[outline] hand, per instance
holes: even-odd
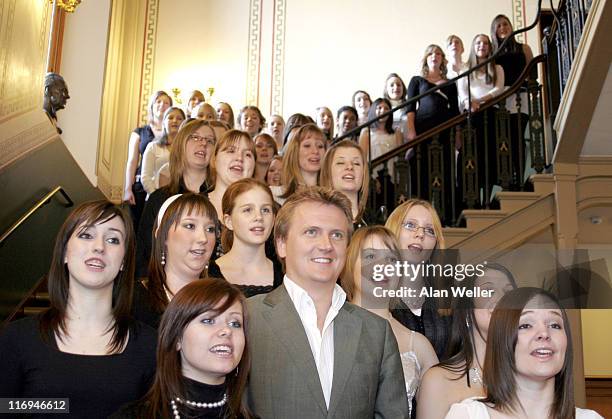
[[[125,190],[124,192],[123,199],[124,202],[128,202],[131,205],[136,205],[135,199],[130,186],[130,188]]]
[[[471,112],[477,112],[479,110],[480,106],[480,102],[476,100],[472,100],[471,103]]]

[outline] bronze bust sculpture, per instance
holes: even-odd
[[[63,78],[58,73],[47,73],[44,82],[44,97],[43,108],[56,128],[60,135],[63,131],[56,125],[57,121],[56,112],[64,108],[67,101],[70,98],[67,86]]]

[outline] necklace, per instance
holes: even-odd
[[[178,410],[177,403],[183,404],[193,408],[217,408],[222,406],[226,404],[228,397],[226,392],[223,397],[220,401],[210,403],[202,402],[197,402],[188,400],[184,400],[178,397],[170,400],[170,403],[174,418],[175,419],[181,419]]]
[[[478,367],[473,367],[471,368],[470,368],[468,373],[470,378],[470,381],[475,384],[478,384],[483,385],[483,382],[480,370]]]

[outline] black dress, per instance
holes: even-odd
[[[282,265],[278,261],[272,260],[273,266],[273,274],[274,276],[272,285],[236,285],[243,293],[248,298],[255,295],[268,293],[282,284],[284,276]],[[219,267],[214,260],[210,261],[208,269],[208,276],[225,279]]]
[[[450,129],[440,133],[437,140],[428,140],[413,149],[413,153],[410,159],[411,187],[411,196],[416,197],[429,201],[437,210],[443,224],[447,226],[451,223],[459,209],[455,207],[455,214],[452,208],[452,194],[458,192],[455,186],[455,176],[451,169],[454,165],[455,155],[454,138],[450,138]],[[406,112],[415,112],[415,127],[417,136],[445,122],[451,118],[459,114],[458,105],[458,96],[456,84],[452,84],[422,98],[416,103],[411,104],[406,108]],[[415,76],[410,81],[407,92],[407,99],[420,95],[436,86],[421,76]]]
[[[213,403],[222,400],[226,392],[226,384],[210,385],[198,382],[184,377],[184,385],[188,400],[193,401],[207,403]],[[211,408],[189,408],[182,404],[178,403],[176,405],[181,418],[216,419],[221,419],[226,417],[227,409],[227,403],[223,406]],[[123,407],[108,418],[111,419],[134,419],[145,418],[146,409],[148,405],[147,402],[138,401],[122,406]],[[172,415],[172,411],[170,403],[168,407],[170,415]],[[159,413],[155,418],[163,418]]]
[[[527,84],[525,80],[522,84],[521,90],[507,99],[507,108],[510,113],[510,135],[512,166],[512,177],[510,187],[513,191],[519,189],[523,183],[523,175],[525,167],[525,130],[530,117],[525,111],[527,107],[528,96],[526,92]],[[519,78],[527,64],[526,56],[523,49],[523,44],[517,43],[512,47],[507,47],[496,57],[496,64],[500,65],[504,71],[504,86],[512,86]],[[517,96],[521,102],[521,106],[517,107]]]
[[[132,192],[134,196],[136,204],[134,205],[130,205],[130,210],[134,224],[135,231],[138,229],[141,215],[144,209],[146,196],[147,194],[140,180],[142,160],[144,152],[149,143],[155,139],[155,135],[150,125],[145,125],[135,129],[133,132],[140,136],[139,151],[139,163],[136,170],[136,176],[134,184],[132,186]]]
[[[9,324],[0,336],[0,398],[69,398],[69,414],[32,414],[31,416],[15,415],[20,417],[45,418],[53,417],[66,418],[105,418],[125,403],[141,398],[146,392],[151,384],[155,369],[156,334],[154,330],[140,323],[135,323],[131,329],[127,344],[122,353],[109,355],[79,355],[59,351],[54,336],[49,336],[48,342],[42,339],[38,317],[28,317]]]

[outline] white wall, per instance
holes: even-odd
[[[231,103],[236,111],[236,107],[241,106],[245,99],[249,18],[249,0],[160,0],[159,5],[155,54],[153,90],[166,90],[169,94],[173,88],[180,88],[183,96],[187,96],[190,90],[197,89],[203,91],[210,87],[215,87],[214,99]]]
[[[70,98],[65,109],[58,112],[58,124],[63,130],[62,139],[79,165],[93,185],[97,186],[96,165],[101,104],[109,23],[110,0],[82,1],[75,13],[66,15],[60,74],[66,79],[69,90]]]
[[[534,18],[537,0],[429,0],[425,2],[398,0],[286,0],[286,28],[284,42],[284,76],[283,113],[286,117],[295,112],[312,114],[316,107],[324,105],[334,109],[349,103],[353,92],[358,89],[366,89],[374,99],[381,96],[386,76],[391,72],[398,72],[407,83],[418,70],[418,65],[426,46],[431,43],[443,44],[450,33],[459,34],[468,48],[475,33],[489,33],[490,22],[496,14],[503,13],[514,19],[513,11],[518,3],[523,11],[523,26]],[[178,87],[185,93],[194,88],[216,87],[215,100],[229,101],[235,110],[245,104],[246,98],[250,0],[160,0],[154,73],[154,90]],[[267,61],[271,54],[272,19],[270,2],[262,1],[261,35],[262,39],[261,58],[260,105],[265,115],[269,110],[269,102],[265,98],[270,88]],[[537,36],[534,29],[527,38],[536,52]]]

